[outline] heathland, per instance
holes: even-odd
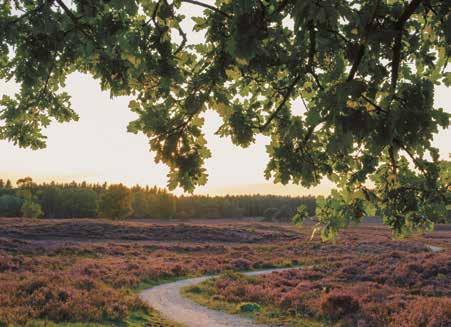
[[[324,243],[317,238],[310,239],[310,227],[296,228],[292,225],[231,220],[178,222],[149,222],[137,221],[117,222],[101,219],[46,219],[0,218],[0,326],[87,326],[91,325],[140,326],[174,326],[174,322],[167,321],[138,298],[137,293],[141,289],[165,282],[191,276],[224,273],[221,277],[185,291],[186,295],[203,304],[231,312],[249,311],[259,321],[284,323],[288,325],[306,324],[377,326],[445,326],[450,321],[451,271],[451,228],[447,225],[438,225],[435,232],[396,241],[385,226],[368,224],[344,230],[335,242]],[[288,271],[252,278],[245,277],[230,272],[303,265],[304,270]],[[434,253],[426,245],[440,246],[444,251]]]

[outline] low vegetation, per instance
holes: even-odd
[[[292,266],[316,266],[311,269],[283,273],[255,279],[224,277],[215,282],[211,290],[215,292],[214,298],[232,304],[245,314],[257,314],[261,317],[270,307],[273,319],[290,318],[294,312],[304,312],[305,296],[312,297],[309,319],[323,318],[330,309],[333,314],[342,293],[355,297],[359,312],[350,314],[345,307],[343,319],[373,319],[367,313],[378,297],[400,301],[395,308],[404,308],[390,317],[400,320],[411,312],[423,318],[414,306],[430,300],[435,311],[439,313],[449,295],[450,252],[431,254],[423,242],[449,248],[451,240],[448,230],[440,230],[417,239],[392,241],[390,232],[381,226],[363,227],[342,232],[336,244],[322,242],[318,239],[310,240],[311,231],[307,228],[298,231],[271,224],[234,222],[230,223],[154,224],[142,222],[117,222],[99,219],[46,220],[1,218],[0,225],[0,326],[28,325],[33,326],[45,325],[84,324],[131,326],[171,326],[138,299],[135,291],[170,280],[205,274],[215,274],[230,270],[239,271]],[[204,289],[199,289],[198,296],[202,296]]]
[[[270,231],[270,226],[242,224],[237,227],[229,225],[157,225],[145,223],[119,223],[103,220],[39,220],[2,218],[0,224],[0,326],[37,324],[42,321],[57,323],[77,322],[101,324],[130,325],[127,321],[139,314],[144,315],[142,326],[149,325],[149,319],[157,326],[156,314],[137,298],[135,290],[154,285],[165,281],[193,275],[213,274],[229,269],[238,270],[247,270],[267,267],[292,265],[297,257],[282,247],[282,243],[297,238],[297,234],[280,228]],[[276,245],[270,245],[267,241],[274,241]]]
[[[288,326],[314,326],[318,325],[351,326],[371,326],[442,327],[449,326],[451,318],[451,256],[448,250],[441,253],[432,253],[421,247],[415,241],[394,242],[386,241],[382,244],[379,237],[360,238],[351,233],[335,246],[318,246],[315,252],[316,264],[302,269],[296,269],[255,277],[250,277],[232,272],[223,274],[218,278],[208,280],[202,284],[186,288],[184,294],[200,304],[234,313],[249,315],[264,323],[282,323]],[[321,252],[327,249],[328,254]]]

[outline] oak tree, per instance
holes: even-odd
[[[0,137],[23,147],[40,148],[46,146],[42,130],[53,120],[61,122],[78,119],[71,107],[69,95],[61,90],[68,74],[77,71],[91,74],[112,96],[131,95],[130,109],[140,117],[129,124],[129,132],[146,134],[158,161],[170,166],[169,188],[180,186],[189,191],[207,182],[204,162],[210,155],[202,130],[204,112],[208,109],[217,111],[224,121],[217,133],[244,147],[252,143],[258,133],[271,138],[267,151],[270,157],[265,177],[281,183],[295,182],[307,187],[317,185],[324,176],[335,182],[340,190],[320,204],[318,214],[324,237],[333,236],[339,228],[359,219],[373,206],[396,232],[426,227],[444,212],[449,185],[439,181],[438,150],[430,144],[439,127],[448,128],[449,114],[434,105],[434,90],[437,85],[451,83],[451,73],[446,69],[451,51],[451,0],[219,0],[215,1],[177,0],[5,0],[0,8],[0,78],[18,82],[21,90],[14,96],[3,96],[0,102]],[[194,30],[206,36],[201,43],[192,43],[182,23],[186,18],[195,21]],[[189,16],[188,5],[204,7],[203,15],[196,17]],[[303,102],[304,111],[295,110]]]

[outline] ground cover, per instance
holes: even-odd
[[[37,220],[0,218],[0,326],[29,325],[88,326],[85,324],[128,326],[172,326],[170,322],[165,321],[154,311],[138,299],[137,290],[170,280],[192,276],[220,273],[229,270],[239,271],[298,265],[317,265],[318,280],[313,280],[306,272],[296,276],[280,275],[277,279],[281,284],[288,283],[286,294],[304,280],[316,287],[330,274],[331,285],[339,291],[337,277],[348,283],[379,282],[355,280],[358,273],[343,268],[355,267],[354,262],[367,268],[369,277],[373,266],[362,261],[386,259],[387,264],[402,262],[405,268],[399,272],[399,276],[407,276],[409,281],[416,281],[411,285],[400,285],[399,288],[418,288],[426,290],[436,297],[449,297],[449,293],[438,295],[437,286],[442,293],[447,291],[444,283],[448,281],[450,270],[434,273],[429,279],[419,278],[420,282],[410,275],[412,270],[418,275],[415,269],[440,266],[449,269],[449,252],[435,255],[431,254],[424,245],[425,237],[393,242],[389,233],[384,227],[377,225],[348,230],[341,234],[338,242],[325,244],[316,239],[310,240],[309,227],[298,231],[289,226],[257,223],[228,222],[214,223],[156,224],[137,222],[110,222],[103,220]],[[446,229],[427,236],[428,243],[449,246]],[[224,298],[229,302],[253,302],[246,292],[242,298]],[[264,285],[272,285],[270,279],[257,280]],[[277,304],[281,292],[277,291],[272,299]],[[297,305],[288,303],[286,307],[288,312]],[[430,281],[435,278],[439,280],[435,284]],[[412,264],[421,268],[411,268]]]
[[[359,232],[360,238],[351,231],[345,232],[341,240],[336,245],[324,246],[319,245],[315,253],[317,257],[316,264],[310,267],[280,272],[254,277],[250,277],[235,273],[227,273],[198,285],[186,288],[183,294],[198,303],[216,309],[222,309],[232,313],[251,315],[260,322],[267,323],[281,322],[287,326],[314,326],[318,325],[355,326],[374,326],[445,327],[451,324],[451,255],[444,239],[445,232],[398,242],[394,241],[383,241],[384,234],[374,233],[375,229],[368,228]],[[445,248],[439,253],[433,253],[416,242],[424,240],[434,240]],[[328,253],[322,252],[327,249]]]

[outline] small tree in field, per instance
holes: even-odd
[[[121,184],[112,185],[101,195],[99,203],[99,215],[102,217],[116,219],[123,219],[128,217],[132,212],[132,197],[131,192],[128,188]]]
[[[39,204],[30,200],[25,200],[21,208],[21,212],[23,217],[28,218],[39,218],[43,213]]]
[[[23,203],[20,210],[23,217],[28,218],[37,218],[43,215],[43,212],[40,204],[36,202],[36,197],[33,192],[33,188],[37,185],[32,182],[33,181],[31,177],[27,177],[17,180],[16,184],[17,184],[18,188],[16,192],[17,196],[23,199]]]

